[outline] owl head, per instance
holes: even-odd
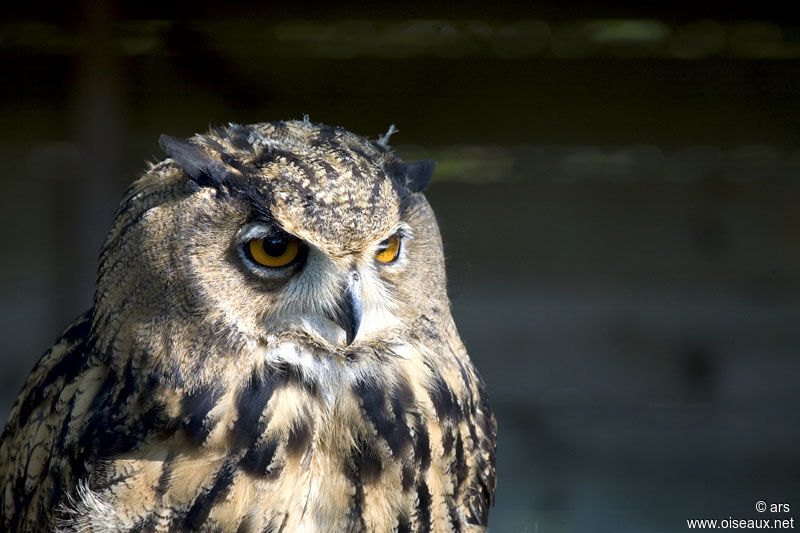
[[[245,372],[265,350],[288,344],[302,347],[315,357],[341,361],[369,357],[376,346],[390,344],[440,312],[449,316],[441,242],[434,215],[422,193],[432,178],[434,166],[430,161],[405,163],[386,146],[386,138],[372,141],[340,129],[303,120],[218,128],[184,141],[162,135],[161,145],[170,157],[155,165],[130,187],[122,202],[102,251],[92,327],[101,353],[110,353],[118,363],[151,368],[161,378],[178,384],[220,378],[227,373]]]

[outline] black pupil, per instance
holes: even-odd
[[[275,257],[281,256],[284,252],[285,254],[288,244],[288,240],[280,237],[274,238],[266,238],[262,240],[262,245],[265,252],[269,255]]]

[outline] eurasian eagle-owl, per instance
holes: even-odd
[[[125,194],[102,251],[93,308],[72,324],[35,366],[12,410],[0,446],[0,526],[7,531],[458,532],[483,531],[494,494],[496,425],[483,385],[460,340],[450,312],[441,242],[433,212],[422,193],[434,173],[431,161],[405,163],[387,147],[388,134],[374,142],[344,130],[304,120],[219,128],[184,141],[162,135],[161,144],[170,157],[150,168]]]

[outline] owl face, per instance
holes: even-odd
[[[144,338],[161,343],[156,353],[172,353],[173,361],[162,361],[174,379],[188,379],[198,364],[209,362],[197,353],[238,355],[293,345],[345,360],[368,346],[401,338],[420,316],[446,301],[441,244],[435,218],[421,191],[430,180],[434,166],[427,162],[405,164],[384,146],[342,130],[303,121],[227,127],[185,142],[163,136],[162,144],[171,158],[159,163],[130,188],[103,251],[96,300],[96,320],[114,321],[116,336],[104,341],[136,343]],[[215,364],[201,366],[204,373]],[[111,308],[110,301],[125,303]]]

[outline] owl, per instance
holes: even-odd
[[[445,532],[484,532],[495,489],[496,424],[483,383],[464,348],[450,312],[441,239],[432,209],[422,194],[435,171],[432,161],[405,163],[388,147],[388,134],[375,140],[307,120],[242,125],[231,124],[185,140],[161,136],[161,145],[169,157],[151,167],[125,194],[102,250],[93,308],[78,318],[36,364],[14,406],[0,443],[0,529],[13,532]]]

